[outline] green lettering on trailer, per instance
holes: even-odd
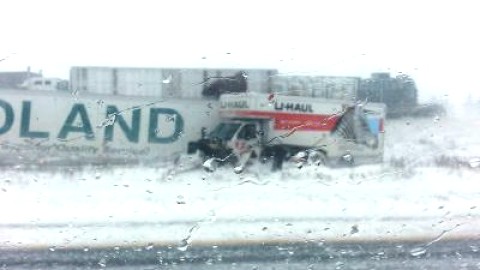
[[[131,126],[129,127],[123,116],[119,112],[118,108],[113,105],[107,106],[107,118],[112,114],[116,115],[115,116],[115,120],[112,124],[105,127],[104,134],[104,139],[107,141],[113,141],[114,133],[114,124],[118,122],[118,124],[125,135],[127,137],[128,141],[138,143],[139,141],[140,124],[141,118],[141,109],[133,109],[132,114]]]
[[[5,133],[9,131],[13,124],[14,120],[14,112],[12,106],[7,102],[3,100],[0,100],[0,107],[4,110],[5,118],[3,125],[0,129],[0,135]]]
[[[184,129],[184,122],[183,118],[176,110],[168,108],[150,108],[150,114],[148,136],[148,143],[156,143],[163,144],[172,143],[176,141],[180,136]],[[159,130],[158,122],[158,118],[160,114],[171,115],[175,119],[174,122],[175,129],[173,135],[166,137],[160,137],[157,131]]]
[[[23,101],[22,104],[22,110],[20,128],[20,137],[33,138],[46,138],[50,137],[48,132],[40,131],[32,131],[30,130],[31,110],[31,102],[29,101]]]
[[[59,133],[57,137],[60,139],[66,139],[69,133],[71,132],[84,133],[86,139],[90,140],[94,140],[94,135],[90,121],[84,105],[76,103],[72,108]],[[78,115],[80,117],[81,125],[74,126],[74,123]]]

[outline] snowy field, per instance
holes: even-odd
[[[351,168],[332,169],[322,167],[286,168],[282,172],[272,173],[260,165],[251,166],[243,174],[236,174],[227,165],[210,174],[201,170],[183,170],[170,164],[163,164],[156,167],[86,168],[54,170],[25,170],[17,168],[5,168],[0,173],[0,248],[14,248],[31,247],[55,249],[65,247],[172,245],[184,250],[188,245],[281,241],[381,241],[400,240],[423,241],[425,248],[441,239],[480,239],[480,137],[476,133],[480,128],[480,118],[477,113],[456,111],[443,118],[405,119],[388,121],[386,128],[385,163]]]

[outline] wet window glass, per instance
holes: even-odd
[[[261,1],[180,0],[176,1],[114,0],[2,0],[0,10],[0,269],[397,269],[480,269],[480,82],[478,78],[480,17],[477,1],[351,0],[325,1],[305,0]]]

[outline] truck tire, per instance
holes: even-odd
[[[311,165],[322,166],[326,166],[327,162],[327,156],[325,152],[318,150],[316,150],[309,153],[308,162]]]

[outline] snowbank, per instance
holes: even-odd
[[[246,241],[387,241],[399,239],[429,242],[441,238],[480,238],[480,170],[468,167],[468,159],[479,155],[480,137],[470,132],[472,125],[480,125],[475,119],[436,119],[415,119],[390,121],[387,126],[385,164],[362,166],[354,168],[332,169],[321,167],[288,168],[281,172],[272,173],[260,165],[250,167],[238,176],[227,165],[210,174],[199,170],[181,172],[181,168],[164,165],[154,168],[150,167],[98,168],[50,172],[45,170],[28,171],[16,169],[3,170],[0,175],[0,248],[29,247],[63,247],[145,245],[149,243],[180,246],[219,243],[240,243]],[[436,160],[443,155],[467,159],[466,166],[441,165]]]

